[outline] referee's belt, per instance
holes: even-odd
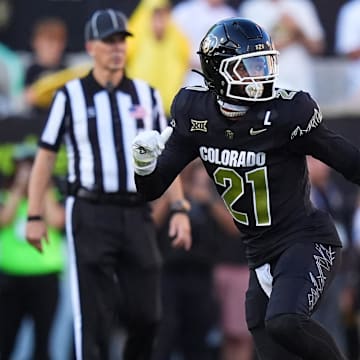
[[[80,187],[74,195],[79,198],[92,202],[97,203],[101,203],[116,204],[124,206],[139,206],[144,204],[143,198],[138,193],[117,192],[103,193],[95,191],[89,190],[85,188]]]

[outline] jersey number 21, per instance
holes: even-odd
[[[266,226],[271,225],[269,194],[267,172],[267,167],[262,167],[248,171],[244,175],[246,183],[250,183],[252,188],[252,194],[253,204],[256,226]],[[222,195],[222,197],[226,206],[236,221],[244,225],[249,225],[248,214],[234,210],[233,206],[244,193],[244,178],[234,170],[220,167],[216,169],[213,175],[216,184],[226,188]]]

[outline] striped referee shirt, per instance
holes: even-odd
[[[50,111],[49,116],[39,142],[40,147],[53,151],[58,151],[61,143],[65,141],[68,158],[68,182],[92,190],[100,192],[136,192],[132,159],[131,143],[136,134],[143,130],[155,130],[162,131],[166,126],[167,121],[163,111],[162,103],[158,92],[144,81],[124,77],[118,86],[113,89],[107,89],[98,84],[91,71],[86,77],[70,81],[56,93]]]

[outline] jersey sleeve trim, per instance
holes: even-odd
[[[58,147],[56,146],[51,145],[47,143],[45,143],[40,140],[38,143],[38,146],[41,148],[55,152],[59,151],[58,150]]]

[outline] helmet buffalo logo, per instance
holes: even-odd
[[[208,54],[209,55],[214,51],[218,44],[218,38],[212,34],[210,34],[203,40],[202,45],[202,50],[204,54]]]

